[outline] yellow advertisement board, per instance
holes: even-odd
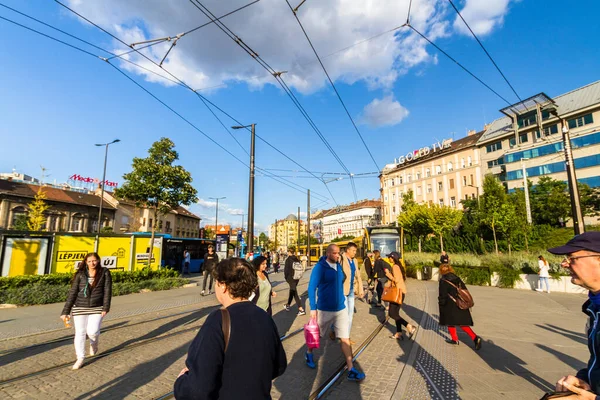
[[[44,270],[46,259],[48,242],[48,238],[6,238],[5,251],[2,269],[2,276],[14,276],[27,275],[44,274]]]
[[[150,246],[150,237],[135,237],[134,248],[134,253],[132,270],[141,270],[148,264],[148,254]],[[158,269],[161,264],[162,244],[162,237],[155,237],[154,241],[153,254],[151,264],[151,269]]]
[[[130,271],[131,253],[131,237],[100,237],[99,241],[98,252],[102,261],[102,265],[107,268],[118,271]]]
[[[54,249],[54,253],[52,258],[51,273],[69,273],[74,272],[80,261],[82,261],[86,254],[94,251],[94,236],[74,236],[56,235],[55,238]]]

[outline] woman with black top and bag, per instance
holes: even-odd
[[[380,250],[373,250],[374,262],[373,269],[377,284],[376,282],[377,303],[374,305],[377,307],[382,307],[382,296],[384,287],[388,280],[386,270],[389,274],[390,270],[390,265],[383,260],[385,259],[381,258]]]
[[[72,312],[75,329],[75,337],[74,341],[77,360],[71,369],[79,369],[84,364],[85,354],[86,333],[90,340],[90,356],[97,355],[101,323],[103,318],[110,310],[112,291],[112,278],[109,270],[101,266],[101,259],[97,253],[88,253],[80,264],[73,278],[70,290],[60,318],[66,323]]]
[[[397,332],[390,338],[402,339],[402,326],[406,327],[408,333],[408,337],[411,338],[417,329],[414,327],[406,320],[400,316],[400,312],[401,306],[404,301],[407,292],[405,280],[406,280],[406,272],[400,261],[401,255],[397,252],[393,252],[387,255],[387,256],[393,264],[391,273],[389,269],[384,270],[390,285],[395,285],[397,289],[401,292],[401,302],[397,303],[392,301],[389,302],[389,316],[395,320]]]
[[[447,264],[441,264],[439,270],[440,277],[439,286],[439,296],[438,300],[440,317],[439,322],[439,326],[447,326],[451,339],[447,339],[446,342],[453,345],[459,344],[456,328],[458,326],[474,341],[475,349],[480,350],[482,343],[482,339],[474,333],[471,327],[473,323],[472,317],[469,309],[461,309],[456,302],[458,295],[458,288],[466,289],[466,285],[455,273],[452,267]]]
[[[250,263],[240,258],[230,258],[220,262],[213,271],[216,298],[224,307],[211,313],[190,345],[185,367],[181,372],[174,385],[174,394],[176,399],[211,399],[228,400],[251,399],[270,399],[272,380],[284,373],[287,365],[287,359],[274,321],[268,314],[247,300],[258,284],[256,274]]]

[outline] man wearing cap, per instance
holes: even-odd
[[[600,317],[600,232],[593,231],[584,233],[573,238],[565,245],[547,250],[553,254],[566,256],[561,266],[571,271],[571,282],[589,290],[589,298],[582,307],[583,312],[589,316],[588,345],[590,356],[587,367],[577,372],[575,376],[570,375],[562,377],[556,384],[556,391],[571,391],[576,393],[563,399],[600,400],[600,376],[600,349],[600,328],[598,324]]]

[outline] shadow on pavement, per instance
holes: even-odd
[[[59,338],[54,341],[49,341],[50,343],[46,344],[42,343],[33,345],[18,349],[16,351],[0,356],[0,365],[7,365],[14,362],[23,360],[51,350],[65,346],[73,347],[74,334],[70,334]],[[110,325],[109,329],[127,324],[129,321],[123,321],[121,322]]]
[[[545,392],[553,389],[556,386],[530,372],[525,366],[527,363],[518,357],[508,351],[497,345],[491,340],[484,341],[482,347],[477,353],[492,369],[512,375],[518,376]],[[472,346],[472,341],[465,335],[468,343]]]
[[[106,352],[110,352],[119,350],[136,343],[140,341],[151,339],[167,333],[171,330],[192,324],[220,307],[220,305],[216,305],[202,308],[197,311],[167,323],[137,338],[128,340],[112,348],[104,350]],[[90,365],[99,360],[96,357],[88,360],[85,365]]]
[[[75,399],[83,399],[92,397],[96,399],[116,399],[125,398],[139,388],[147,384],[159,376],[169,367],[180,358],[187,353],[188,347],[187,343],[164,354],[159,357],[138,365],[130,371],[86,393],[79,395]],[[173,385],[177,377],[173,376]]]
[[[586,363],[580,360],[559,351],[553,348],[540,344],[536,344],[537,347],[555,356],[562,362],[570,366],[573,370],[577,371],[586,367]]]
[[[313,351],[315,363],[317,364],[317,369],[311,369],[306,366],[305,359],[306,346],[302,345],[299,350],[296,351],[292,357],[288,357],[288,366],[285,373],[274,381],[274,385],[281,394],[280,399],[285,400],[307,399],[313,391],[313,386],[316,380],[319,386],[332,375],[344,360],[340,345],[326,337],[322,337],[320,342],[321,346]],[[344,398],[349,399],[361,399],[360,388],[358,383],[348,381],[349,387],[344,387]],[[345,372],[335,385],[339,385],[339,381],[346,380],[346,374]],[[356,365],[360,367],[358,363]]]
[[[554,325],[548,324],[542,325],[536,324],[534,325],[538,327],[557,334],[561,335],[574,341],[582,344],[587,345],[587,338],[585,334],[565,329]]]

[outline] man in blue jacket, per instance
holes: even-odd
[[[577,372],[575,376],[570,375],[562,377],[556,384],[556,391],[572,391],[573,395],[560,398],[563,399],[596,400],[600,399],[600,359],[600,328],[599,324],[600,316],[600,232],[594,232],[590,231],[574,237],[565,245],[547,250],[552,254],[565,255],[565,259],[561,265],[570,271],[572,283],[580,286],[589,290],[589,300],[584,303],[582,309],[585,314],[589,316],[588,345],[590,356],[587,367]]]
[[[312,271],[308,289],[308,293],[311,311],[311,317],[317,320],[321,337],[333,325],[337,336],[340,340],[342,351],[345,357],[348,372],[347,379],[354,381],[362,381],[366,375],[354,368],[352,360],[352,349],[350,341],[349,322],[348,313],[345,309],[344,280],[347,279],[339,262],[340,250],[337,245],[332,244],[327,247],[326,256],[322,257]],[[316,368],[313,356],[313,349],[309,348],[305,356],[307,367]]]

